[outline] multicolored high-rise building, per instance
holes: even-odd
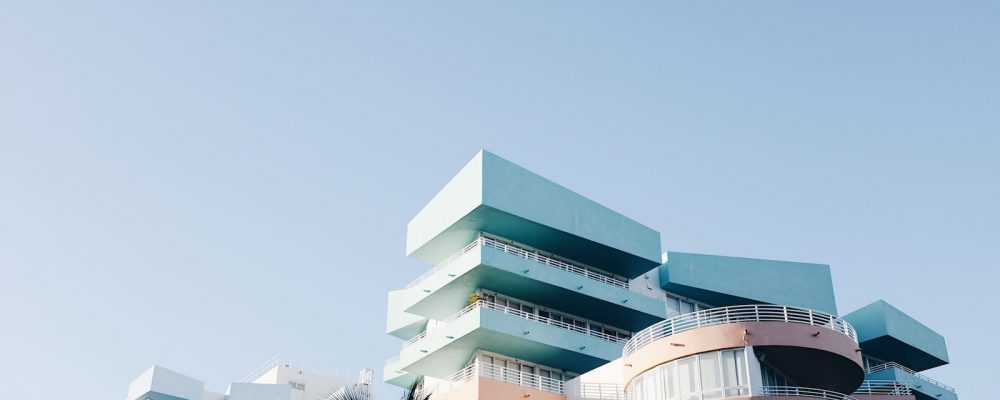
[[[954,389],[923,375],[923,371],[949,363],[944,337],[882,300],[843,315],[837,311],[829,265],[664,251],[657,231],[491,153],[482,150],[407,224],[406,254],[433,266],[402,289],[389,292],[387,332],[403,340],[399,355],[385,361],[384,380],[404,388],[421,400],[524,400],[627,399],[631,400],[716,399],[958,399]]]

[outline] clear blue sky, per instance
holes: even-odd
[[[323,360],[347,369],[375,368],[399,349],[399,341],[384,334],[386,291],[401,287],[429,267],[404,257],[404,225],[482,146],[661,231],[665,249],[829,263],[842,313],[882,297],[946,336],[953,364],[927,373],[958,388],[963,399],[995,397],[997,316],[996,274],[1000,193],[1000,2],[976,1],[489,2],[177,1],[7,1],[0,2],[0,362],[0,398],[37,399],[67,395],[96,399],[123,399],[129,381],[154,362],[200,378],[217,391],[278,351]],[[384,385],[382,399],[397,393]]]

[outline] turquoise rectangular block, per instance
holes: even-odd
[[[402,350],[398,369],[415,374],[442,378],[461,368],[469,361],[477,349],[493,352],[579,373],[588,371],[620,357],[623,344],[607,341],[585,333],[577,332],[489,309],[480,309],[469,313],[430,333],[425,337]]]
[[[865,375],[865,380],[887,380],[899,382],[911,388],[918,399],[919,400],[957,400],[958,397],[956,393],[938,383],[930,381],[926,377],[920,376],[898,368],[890,368]]]
[[[660,237],[659,232],[487,151],[480,151],[407,225],[407,255],[436,264],[472,241],[479,232],[484,231],[614,273],[633,278],[657,266],[660,259]]]
[[[387,314],[387,319],[386,330],[388,334],[402,339],[407,340],[417,335],[425,329],[428,321],[428,318],[406,312],[405,309],[410,306],[420,298],[419,293],[413,290],[395,290],[388,293]]]
[[[717,306],[764,303],[802,307],[837,315],[837,311],[829,265],[676,252],[668,252],[667,262],[659,268],[661,286],[666,290]]]
[[[399,367],[399,362],[384,365],[383,374],[383,381],[398,387],[409,389],[421,376],[410,372],[398,369]]]
[[[444,319],[467,305],[467,301],[477,288],[494,291],[536,304],[542,304],[560,311],[632,331],[638,331],[667,317],[663,300],[647,296],[631,290],[607,284],[492,248],[479,246],[453,260],[409,290],[419,298],[403,311],[412,314],[440,320]],[[389,316],[399,313],[393,310]]]
[[[939,334],[883,300],[879,300],[846,315],[843,318],[852,324],[858,332],[859,341],[865,354],[887,361],[894,361],[916,371],[921,371],[949,363],[945,339]]]

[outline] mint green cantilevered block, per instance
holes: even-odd
[[[843,318],[852,324],[857,331],[862,350],[865,354],[887,361],[893,361],[916,371],[921,371],[949,363],[945,339],[939,334],[883,300],[879,300],[846,315]]]
[[[837,311],[829,265],[807,263],[676,252],[669,252],[667,261],[660,269],[660,281],[663,289],[717,306],[764,303],[808,308],[836,315]]]
[[[483,231],[613,273],[630,278],[634,278],[656,267],[660,259],[660,236],[658,232],[532,172],[486,151],[480,151],[407,225],[407,255],[434,264],[448,257],[473,241],[479,232]]]

